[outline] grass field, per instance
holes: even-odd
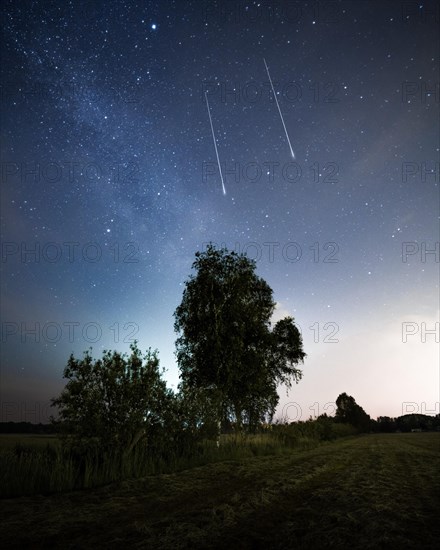
[[[154,476],[117,483],[96,489],[77,491],[49,496],[24,497],[0,500],[0,513],[3,518],[0,539],[4,548],[91,548],[116,548],[120,547],[174,549],[192,548],[275,549],[292,548],[307,549],[336,548],[377,549],[436,548],[440,535],[440,470],[439,466],[440,434],[432,433],[384,434],[359,436],[324,444],[313,449],[281,455],[265,456],[213,463],[172,474]]]
[[[46,495],[82,489],[89,489],[124,480],[159,474],[167,474],[225,460],[241,460],[258,456],[290,454],[295,451],[312,449],[325,442],[357,433],[353,427],[345,424],[319,421],[274,426],[270,432],[251,434],[221,434],[219,448],[215,440],[199,437],[187,439],[184,446],[168,440],[150,441],[150,445],[140,444],[126,457],[113,449],[100,448],[95,440],[84,441],[78,446],[69,446],[69,441],[53,437],[12,434],[0,438],[0,498],[9,498],[42,494]]]
[[[59,445],[60,441],[55,435],[46,434],[48,435],[32,434],[0,434],[0,452],[10,450],[14,448],[18,444],[40,448],[44,447],[49,444],[52,445]]]

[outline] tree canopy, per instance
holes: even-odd
[[[342,422],[350,424],[360,431],[369,431],[371,422],[370,416],[366,413],[362,407],[358,405],[353,397],[348,395],[344,392],[338,396],[336,402],[337,408],[335,416],[336,420]]]
[[[164,416],[170,405],[171,395],[161,377],[157,352],[150,349],[143,355],[135,343],[130,346],[131,351],[129,355],[116,352],[104,351],[101,359],[94,360],[88,350],[81,359],[77,359],[71,354],[63,375],[68,381],[58,398],[52,399],[52,406],[58,407],[60,428],[75,442],[85,441],[89,443],[92,438],[96,439],[101,447],[117,449],[128,454],[140,440],[147,438],[163,423]]]
[[[209,245],[205,252],[197,252],[195,261],[192,266],[196,273],[190,276],[186,283],[181,304],[175,310],[175,331],[180,335],[176,342],[176,353],[181,373],[181,386],[182,390],[198,388],[210,395],[212,406],[217,410],[219,419],[233,418],[240,427],[244,421],[251,427],[256,425],[265,414],[272,415],[278,402],[277,384],[284,383],[289,387],[301,378],[302,373],[298,366],[305,358],[301,335],[292,318],[288,317],[279,321],[271,331],[271,318],[275,308],[272,290],[265,280],[255,275],[256,263],[247,256]]]

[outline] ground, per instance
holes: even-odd
[[[152,476],[139,480],[132,480],[99,488],[54,495],[0,500],[0,539],[4,548],[117,548],[121,547],[171,549],[195,548],[214,549],[319,549],[323,548],[380,549],[436,548],[440,535],[440,470],[439,466],[440,434],[433,433],[367,435],[331,442],[307,451],[294,451],[288,456],[268,456],[216,463],[168,475]]]

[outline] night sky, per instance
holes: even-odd
[[[157,348],[169,385],[176,389],[179,379],[174,353],[173,313],[179,302],[196,253],[212,241],[257,259],[257,273],[271,285],[277,305],[274,320],[292,314],[302,330],[306,354],[303,380],[288,393],[281,387],[278,414],[294,421],[332,410],[339,393],[348,392],[372,417],[410,412],[439,413],[439,43],[437,2],[371,1],[323,2],[181,1],[139,2],[2,2],[1,124],[2,338],[1,365],[1,420],[48,421],[50,400],[63,388],[62,371],[71,352],[78,356],[91,346],[96,358],[105,348],[126,351],[135,337],[142,349]],[[276,106],[264,59],[277,92]]]

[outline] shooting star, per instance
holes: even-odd
[[[291,155],[294,160],[295,156],[290,140],[285,123],[279,104],[277,97],[270,74],[268,66],[265,59],[263,57],[263,59],[268,76],[276,103],[284,129],[290,150]]]
[[[213,140],[217,159],[220,174],[222,186],[223,195],[226,195],[226,190],[224,184],[223,176],[220,163],[218,151],[216,141],[213,125],[208,98],[207,91],[205,91],[205,98],[207,106],[208,113],[211,127]]]

